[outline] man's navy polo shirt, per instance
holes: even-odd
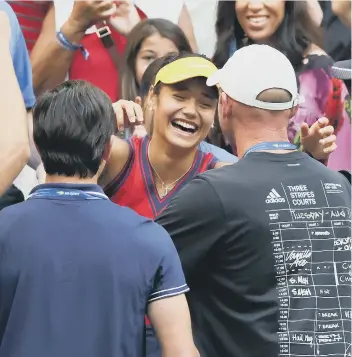
[[[46,184],[38,186],[32,192],[37,194],[38,190],[49,189],[56,195],[34,197],[22,203],[7,208],[0,212],[0,356],[15,357],[143,357],[145,344],[144,316],[148,303],[158,299],[180,294],[188,290],[176,250],[169,236],[164,229],[150,220],[137,215],[134,211],[114,204],[107,199],[87,199],[61,193],[75,189],[104,195],[99,186],[91,185]]]

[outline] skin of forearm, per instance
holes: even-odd
[[[46,91],[51,90],[63,81],[64,81],[72,62],[75,52],[64,49],[59,43],[56,37],[56,33],[54,30],[52,34],[44,36],[40,36],[31,54],[31,60],[33,71],[33,84],[35,93],[37,96]],[[80,43],[84,35],[84,32],[75,30],[75,27],[68,21],[62,26],[61,31],[70,42],[76,44]]]
[[[316,26],[320,26],[322,22],[323,18],[323,12],[318,1],[316,0],[306,0],[309,14],[312,20]]]
[[[4,85],[0,86],[0,173],[0,195],[4,193],[21,171],[27,162],[29,155],[29,147],[28,128],[26,111],[21,91],[18,84],[11,56],[8,50],[8,43],[2,43],[0,40],[0,77]]]
[[[352,8],[351,4],[352,4],[351,0],[342,0],[336,1],[338,0],[333,0],[332,3],[332,9],[336,16],[338,16],[342,23],[343,22],[347,27],[351,28],[351,14]]]

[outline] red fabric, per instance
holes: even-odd
[[[28,51],[31,52],[34,45],[39,36],[41,30],[42,24],[44,20],[52,2],[50,1],[8,1],[9,5],[11,6],[17,17],[26,41]]]
[[[107,194],[113,202],[122,206],[129,207],[141,215],[149,218],[154,219],[166,208],[170,201],[179,191],[183,187],[194,177],[198,174],[213,168],[218,160],[210,153],[206,154],[198,151],[192,167],[186,175],[179,181],[170,194],[161,199],[154,193],[156,192],[152,169],[149,163],[148,155],[149,137],[140,138],[134,137],[129,140],[131,149],[131,155],[124,169],[106,189]],[[151,325],[149,319],[145,316],[145,321],[146,325]]]
[[[326,106],[325,111],[325,116],[329,119],[330,123],[335,129],[335,135],[340,131],[343,121],[344,104],[341,97],[343,82],[340,80],[333,77],[331,79],[331,87]]]
[[[113,202],[132,209],[142,216],[154,219],[159,216],[169,203],[174,195],[193,178],[198,174],[213,168],[217,160],[211,153],[206,154],[200,151],[197,152],[193,165],[185,176],[180,180],[169,194],[163,198],[160,198],[157,192],[153,176],[153,170],[149,164],[148,155],[149,137],[140,138],[134,137],[129,140],[131,151],[131,155],[124,170],[110,183],[106,189],[106,193]]]
[[[77,51],[71,66],[70,73],[70,79],[79,79],[88,81],[105,91],[112,101],[116,102],[119,98],[119,79],[117,71],[113,62],[108,52],[104,47],[101,41],[95,33],[85,36],[81,44],[88,50],[89,54],[88,60],[85,60],[81,52]],[[125,37],[111,27],[111,34],[119,53],[123,54],[126,44],[126,37]],[[141,19],[145,19],[146,17],[144,13],[137,9]]]

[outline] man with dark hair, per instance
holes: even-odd
[[[132,210],[113,204],[105,195],[96,182],[109,156],[110,145],[116,126],[116,119],[111,101],[100,89],[81,81],[70,81],[63,84],[39,98],[33,112],[34,122],[34,138],[46,172],[46,183],[38,186],[32,191],[27,201],[4,209],[0,215],[0,355],[10,357],[46,356],[85,357],[141,357],[145,355],[144,315],[146,311],[155,328],[165,357],[199,356],[193,342],[189,313],[184,293],[188,291],[177,253],[170,238],[162,228],[150,220],[139,216]]]
[[[195,341],[202,357],[327,356],[347,356],[351,354],[351,187],[344,176],[329,169],[296,148],[288,139],[287,130],[290,118],[294,115],[300,102],[295,72],[289,60],[279,51],[267,45],[249,45],[235,52],[222,69],[207,80],[208,85],[218,85],[221,91],[219,102],[220,125],[228,141],[236,143],[240,159],[238,163],[205,173],[192,180],[173,200],[157,220],[170,234],[178,250],[190,290],[188,294]],[[305,136],[310,130],[305,124],[302,128]]]

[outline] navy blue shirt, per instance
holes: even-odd
[[[0,356],[13,357],[135,357],[144,356],[145,342],[144,316],[149,303],[159,299],[181,294],[188,290],[177,253],[169,236],[163,228],[150,220],[140,216],[130,209],[116,205],[107,199],[87,199],[84,192],[93,192],[93,198],[104,197],[103,191],[96,185],[45,184],[37,187],[31,192],[35,194],[25,202],[4,209],[0,214]],[[44,189],[49,189],[50,196],[37,194]],[[77,195],[72,189],[81,190]]]

